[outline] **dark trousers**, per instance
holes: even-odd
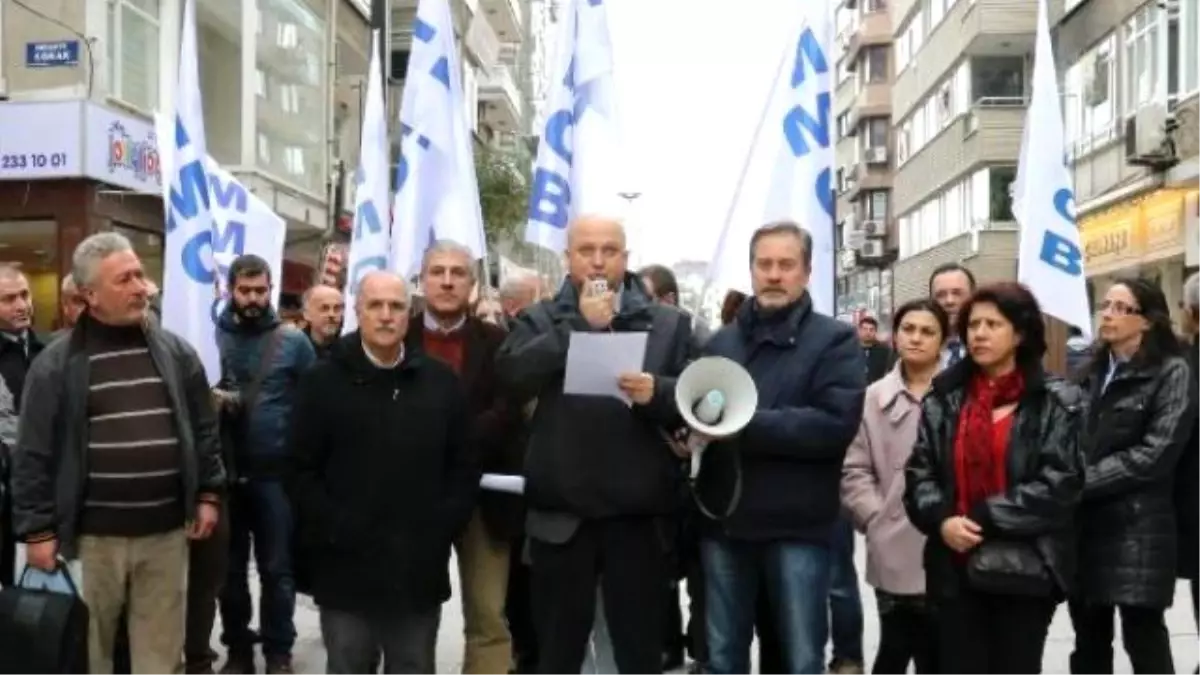
[[[523,674],[535,673],[537,666],[537,638],[531,604],[530,566],[524,561],[524,540],[518,540],[511,546],[511,553],[505,611],[512,643],[515,672]]]
[[[211,637],[216,611],[216,601],[226,574],[229,542],[229,519],[223,514],[210,538],[191,542],[189,552],[185,642],[185,673],[211,673],[216,656],[211,649]],[[118,625],[113,654],[114,675],[131,674],[131,661],[127,619],[123,613]]]
[[[758,640],[759,670],[760,675],[783,675],[788,672],[785,668],[784,663],[783,647],[765,579],[761,582],[756,601],[754,631]]]
[[[229,506],[230,526],[230,541],[228,567],[224,588],[220,594],[220,607],[223,629],[222,641],[227,647],[231,658],[246,660],[252,657],[255,635],[249,628],[252,611],[251,597],[248,582],[248,568],[252,547],[261,584],[259,628],[264,656],[268,658],[290,658],[296,635],[294,626],[295,586],[292,570],[292,535],[293,523],[290,503],[281,481],[266,479],[252,479],[232,487]]]
[[[565,544],[552,544],[535,539],[531,541],[533,607],[538,637],[539,658],[538,671],[544,673],[579,673],[595,619],[597,585],[602,593],[606,621],[617,667],[623,673],[657,673],[662,671],[661,657],[663,618],[662,590],[669,579],[664,544],[657,520],[650,518],[616,518],[583,522],[573,536]]]
[[[976,592],[962,583],[956,599],[940,601],[934,611],[938,628],[939,660],[938,666],[943,673],[1016,673],[1035,674],[1041,672],[1045,644],[1056,604],[1053,600]]]
[[[189,557],[185,640],[185,670],[189,673],[204,673],[211,672],[216,656],[211,647],[212,632],[217,608],[217,601],[226,578],[228,568],[230,527],[228,515],[223,513],[212,535],[208,539],[191,542]]]
[[[879,674],[907,674],[910,661],[914,664],[916,674],[938,673],[936,662],[937,644],[935,623],[923,596],[903,596],[877,591],[876,595],[881,629],[880,642],[871,672]]]
[[[320,610],[320,625],[327,658],[327,673],[334,674],[377,673],[381,653],[384,673],[436,673],[436,643],[441,611],[440,606],[430,610],[383,617],[326,609]]]
[[[684,562],[687,592],[689,597],[687,631],[688,652],[692,660],[701,666],[701,670],[706,670],[708,659],[706,632],[706,619],[705,584],[698,546],[690,551]]]
[[[843,515],[834,527],[831,545],[831,571],[829,604],[830,616],[830,630],[832,645],[832,658],[833,662],[863,664],[863,632],[864,620],[856,570],[854,565],[855,537],[853,526],[849,518]]]
[[[1121,606],[1089,605],[1079,601],[1072,601],[1069,606],[1076,637],[1075,649],[1070,658],[1071,673],[1113,673],[1114,611],[1120,614],[1123,644],[1135,673],[1174,673],[1169,633],[1164,623],[1164,609]]]

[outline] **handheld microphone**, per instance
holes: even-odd
[[[726,402],[725,396],[722,391],[714,389],[709,391],[693,405],[693,413],[698,420],[708,425],[714,425],[719,424],[724,415]],[[692,480],[697,477],[701,467],[701,455],[707,445],[707,441],[688,439],[692,450],[690,457],[690,472]]]

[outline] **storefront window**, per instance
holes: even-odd
[[[220,2],[199,2],[197,8],[197,22],[199,62],[207,150],[219,163],[229,166],[241,164],[242,110],[242,16],[240,3]]]
[[[34,325],[37,332],[49,332],[55,328],[58,312],[60,280],[59,273],[57,223],[51,220],[0,220],[0,262],[18,265],[28,279],[34,307]]]
[[[304,0],[258,0],[256,65],[262,80],[257,106],[257,132],[260,139],[258,161],[262,168],[285,181],[318,193],[324,191],[325,173],[325,130],[323,125],[312,123],[314,111],[321,111],[326,106],[325,26],[323,17],[312,10]]]
[[[163,284],[164,250],[164,239],[162,234],[145,231],[118,224],[113,224],[110,229],[128,238],[142,263],[146,278],[155,282],[161,289]]]

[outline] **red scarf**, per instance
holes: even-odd
[[[994,409],[1015,403],[1020,399],[1024,391],[1024,377],[1018,369],[995,380],[990,380],[981,373],[976,373],[971,380],[959,419],[954,448],[957,495],[956,506],[960,516],[969,513],[970,509],[995,494],[1003,493],[1006,488],[1006,470],[1007,438],[997,439],[992,417]]]

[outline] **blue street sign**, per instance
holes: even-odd
[[[63,41],[41,42],[32,42],[26,43],[26,51],[25,65],[30,68],[53,67],[69,67],[78,66],[80,59],[80,40],[64,40]]]

